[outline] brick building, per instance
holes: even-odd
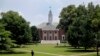
[[[48,16],[48,22],[47,23],[43,23],[41,24],[37,27],[39,31],[39,34],[40,40],[42,44],[46,44],[51,43],[52,44],[59,43],[64,40],[65,40],[65,35],[64,30],[60,29],[58,29],[56,28],[58,24],[59,23],[52,23],[53,19],[52,12],[50,9]]]

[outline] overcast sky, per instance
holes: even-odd
[[[89,2],[93,2],[95,4],[99,4],[100,6],[100,0],[0,0],[0,12],[5,12],[11,10],[19,12],[21,16],[22,15],[28,22],[29,20],[31,27],[32,25],[36,25],[36,26],[40,24],[41,23],[49,21],[48,20],[48,11],[51,9],[49,8],[51,5],[52,9],[51,7],[52,10],[53,16],[53,22],[59,22],[59,14],[62,8],[71,4],[73,4],[77,6],[77,5],[82,4],[83,4],[83,1],[86,6]]]

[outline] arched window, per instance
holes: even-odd
[[[50,39],[51,41],[51,37],[50,35]]]
[[[46,36],[44,36],[44,40],[46,40]]]
[[[65,35],[62,35],[62,40],[65,40]]]
[[[63,40],[65,40],[65,37],[63,35]]]
[[[55,40],[57,40],[57,36],[55,36]]]

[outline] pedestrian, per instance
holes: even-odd
[[[57,46],[58,48],[58,44],[57,42]]]
[[[34,52],[35,51],[31,50],[31,55],[34,56]]]

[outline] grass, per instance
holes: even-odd
[[[0,56],[31,56],[31,50],[34,50],[35,52],[35,56],[56,56],[61,55],[68,56],[72,55],[81,56],[97,56],[95,55],[96,53],[90,51],[84,52],[83,48],[77,49],[73,49],[75,48],[68,46],[70,45],[64,46],[64,44],[62,44],[58,46],[51,44],[41,45],[43,44],[39,44],[37,45],[25,45],[25,47],[23,48],[12,48],[15,49],[13,50],[17,52],[13,53],[1,53]],[[36,53],[38,52],[43,52],[41,53]],[[82,55],[82,54],[86,54],[87,55]],[[92,54],[87,54],[90,53]],[[48,53],[49,53],[49,54],[48,55]],[[55,55],[52,55],[53,54]]]

